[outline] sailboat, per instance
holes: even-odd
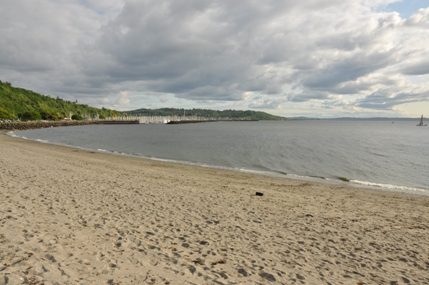
[[[427,126],[427,124],[423,124],[423,114],[420,119],[420,123],[416,126]]]

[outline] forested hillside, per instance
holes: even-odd
[[[14,120],[18,119],[23,120],[59,120],[69,116],[70,112],[73,114],[75,119],[80,119],[86,116],[93,118],[98,116],[101,119],[115,115],[120,115],[120,112],[103,108],[101,109],[90,107],[87,105],[81,104],[64,100],[58,97],[53,99],[49,96],[42,95],[32,91],[20,88],[13,87],[9,82],[4,82],[0,81],[0,119],[7,119]]]
[[[184,114],[187,116],[199,116],[209,118],[224,118],[226,117],[231,118],[253,120],[280,120],[284,118],[272,115],[264,112],[252,111],[227,110],[221,111],[216,110],[200,109],[189,109],[165,108],[159,109],[139,109],[131,111],[123,112],[130,115],[147,116],[183,116]]]

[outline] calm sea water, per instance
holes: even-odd
[[[334,120],[297,120],[293,121],[224,122],[175,125],[154,124],[148,125],[96,125],[73,127],[51,128],[16,132],[12,135],[40,141],[126,155],[179,162],[183,163],[261,173],[329,183],[347,183],[374,187],[381,189],[429,195],[429,127],[417,127],[415,121],[386,121],[366,120],[362,121]],[[350,182],[340,181],[341,177],[350,179]]]

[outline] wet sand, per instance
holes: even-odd
[[[100,153],[46,144],[10,137],[0,131],[0,284],[266,284],[429,284],[429,198],[425,197],[350,187],[345,183],[341,185],[322,184],[158,162],[149,160]],[[262,192],[264,196],[256,196],[255,192]]]

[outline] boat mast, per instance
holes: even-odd
[[[423,123],[423,113],[421,116],[420,123],[416,126],[425,126]]]

